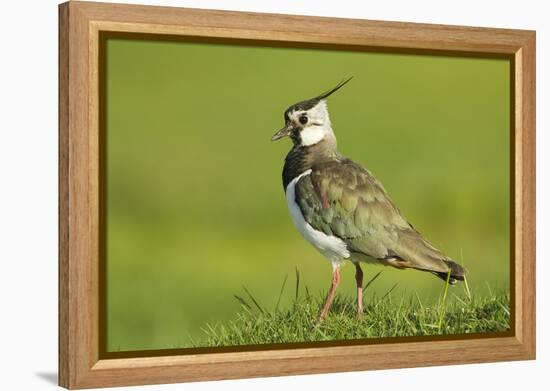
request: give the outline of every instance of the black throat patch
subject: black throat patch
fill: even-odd
[[[295,178],[307,170],[313,168],[317,164],[329,161],[337,160],[341,158],[336,149],[336,144],[328,140],[324,140],[319,143],[307,146],[295,145],[289,152],[286,157],[282,175],[283,183],[283,187],[285,191],[289,183]]]
[[[285,162],[282,174],[283,183],[283,187],[285,191],[289,183],[296,177],[308,169],[311,168],[308,163],[309,147],[301,146],[297,145],[286,155]]]

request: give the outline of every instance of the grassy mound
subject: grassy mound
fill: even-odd
[[[311,295],[306,287],[303,294],[299,294],[299,277],[297,273],[295,295],[292,305],[285,309],[280,309],[278,303],[273,310],[268,310],[261,305],[248,290],[244,287],[245,297],[235,296],[242,304],[242,311],[236,314],[235,320],[226,323],[210,324],[205,327],[205,338],[194,342],[195,346],[222,346],[279,343],[339,340],[409,336],[419,336],[507,331],[510,323],[509,296],[508,292],[494,292],[490,290],[484,295],[477,295],[470,292],[467,285],[460,295],[449,292],[458,288],[445,289],[443,296],[433,306],[425,306],[417,296],[401,297],[392,294],[393,288],[381,297],[369,299],[365,306],[365,313],[361,319],[356,318],[354,297],[337,296],[328,317],[322,325],[315,326],[319,310],[323,303],[323,295]],[[366,284],[367,288],[379,274]],[[280,292],[280,297],[286,284],[286,279]]]

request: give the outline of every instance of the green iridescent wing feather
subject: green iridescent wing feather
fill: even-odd
[[[404,267],[411,267],[445,274],[449,269],[448,259],[445,255],[431,245],[410,225],[390,199],[382,185],[371,173],[349,159],[341,159],[315,165],[310,175],[305,176],[296,184],[296,200],[306,220],[313,228],[338,237],[345,241],[350,251],[360,253],[379,260],[395,259],[403,262]]]

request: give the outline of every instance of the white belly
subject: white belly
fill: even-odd
[[[315,230],[304,218],[300,208],[295,199],[295,186],[302,177],[311,174],[311,169],[304,172],[292,180],[288,185],[286,189],[286,197],[288,206],[293,222],[303,237],[322,253],[326,257],[330,260],[334,267],[351,256],[344,241],[337,237],[328,235],[321,231]]]

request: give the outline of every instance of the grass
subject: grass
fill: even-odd
[[[373,295],[366,301],[364,317],[357,319],[355,312],[355,298],[347,296],[337,296],[325,322],[321,326],[316,326],[316,319],[324,298],[322,294],[314,295],[305,287],[301,293],[299,275],[296,271],[296,282],[293,302],[288,308],[282,309],[278,306],[287,282],[286,277],[282,285],[277,304],[273,309],[269,310],[260,303],[249,290],[243,287],[244,296],[234,295],[243,308],[232,321],[207,325],[204,329],[205,337],[199,341],[193,341],[194,346],[222,346],[279,343],[322,341],[409,336],[422,336],[448,334],[460,334],[507,331],[510,323],[509,294],[503,291],[496,292],[488,287],[487,294],[471,292],[467,284],[463,284],[463,289],[445,284],[443,294],[436,303],[430,306],[424,305],[416,295],[397,295],[393,292],[396,285],[379,298]],[[381,274],[377,273],[365,286],[366,293],[369,287]],[[454,293],[457,288],[463,292]]]

